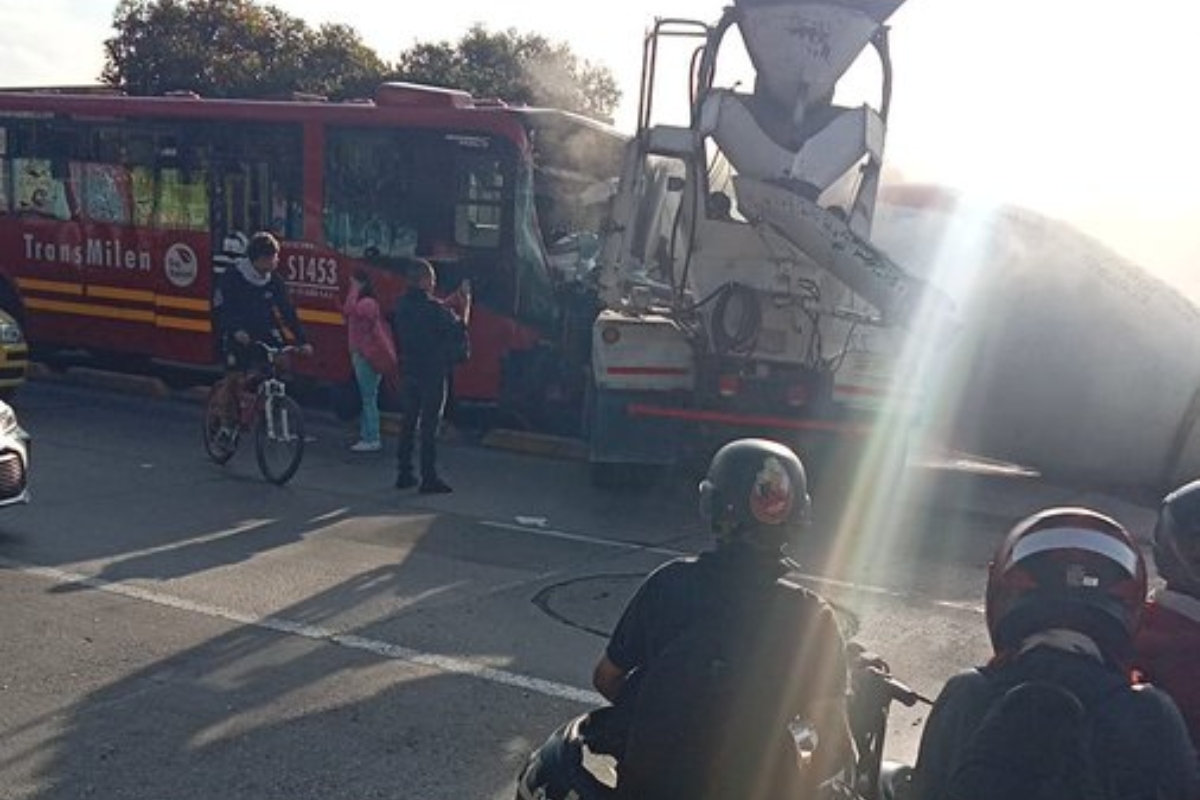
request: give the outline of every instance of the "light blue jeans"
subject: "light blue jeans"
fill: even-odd
[[[362,404],[360,419],[360,439],[365,442],[380,442],[380,414],[378,404],[378,397],[381,375],[375,371],[366,358],[357,353],[351,353],[355,375],[361,398]]]

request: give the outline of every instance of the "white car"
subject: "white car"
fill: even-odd
[[[0,506],[29,502],[28,477],[30,446],[30,436],[19,424],[14,410],[6,403],[0,400]]]

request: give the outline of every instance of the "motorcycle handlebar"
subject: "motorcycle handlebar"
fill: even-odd
[[[907,707],[911,707],[920,701],[931,706],[932,701],[893,677],[886,671],[876,666],[864,666],[862,671],[872,676],[885,688],[890,699]]]

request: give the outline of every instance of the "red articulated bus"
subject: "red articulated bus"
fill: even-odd
[[[304,375],[339,384],[352,382],[340,307],[352,272],[361,265],[371,271],[386,310],[403,290],[402,272],[408,257],[424,257],[436,264],[443,291],[470,278],[476,303],[471,325],[472,359],[455,374],[455,395],[461,402],[534,408],[576,390],[555,383],[576,370],[563,367],[563,357],[589,323],[574,319],[569,281],[547,252],[551,234],[599,229],[606,208],[588,199],[617,174],[625,137],[588,119],[558,111],[511,107],[451,90],[396,83],[382,85],[373,101],[202,99],[196,96],[130,97],[117,94],[15,90],[0,92],[0,306],[20,319],[34,348],[70,348],[194,365],[215,364],[215,350],[210,299],[225,237],[234,232],[272,231],[282,240],[281,269],[317,354],[296,368]]]

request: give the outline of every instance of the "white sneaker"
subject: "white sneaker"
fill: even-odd
[[[382,448],[382,443],[379,441],[361,441],[361,440],[351,445],[350,450],[354,452],[379,452]]]

